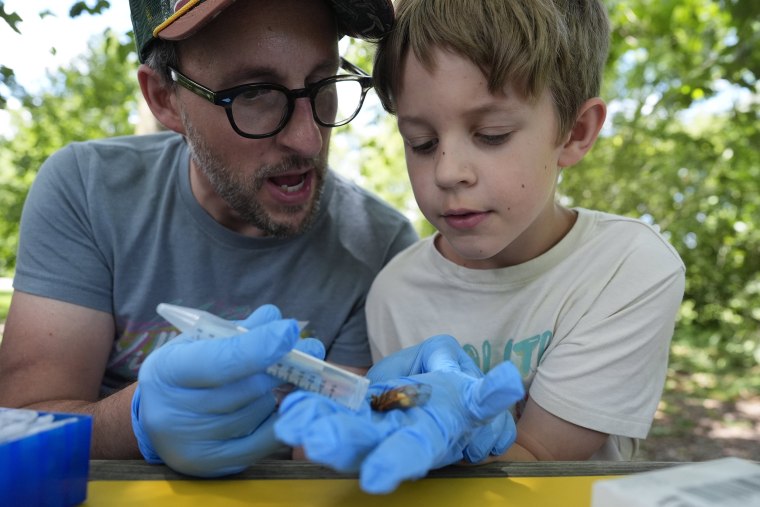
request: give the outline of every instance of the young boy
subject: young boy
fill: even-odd
[[[608,46],[609,22],[601,0],[398,0],[396,28],[379,44],[374,69],[375,86],[386,110],[397,115],[412,187],[420,209],[439,232],[396,256],[376,279],[368,296],[367,313],[373,360],[441,333],[454,335],[484,372],[502,361],[511,361],[520,369],[528,395],[516,408],[517,441],[501,459],[514,460],[632,459],[638,440],[647,436],[663,387],[671,338],[684,287],[684,267],[676,251],[651,227],[637,220],[584,209],[568,209],[556,201],[557,182],[562,169],[578,163],[593,145],[605,120],[606,105],[598,96]]]

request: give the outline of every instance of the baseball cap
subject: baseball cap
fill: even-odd
[[[149,45],[157,38],[168,40],[181,40],[189,37],[215,17],[236,0],[130,0],[131,17],[140,61],[144,62]],[[392,0],[328,0],[334,11],[340,33],[352,37],[370,40],[378,39],[393,26],[394,14]]]

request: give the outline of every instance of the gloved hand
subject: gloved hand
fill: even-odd
[[[140,369],[137,388],[132,401],[132,425],[142,454],[150,463],[163,462],[178,472],[201,477],[221,476],[240,472],[259,459],[277,450],[280,445],[274,436],[273,425],[276,415],[276,403],[272,389],[283,382],[266,373],[265,369],[293,348],[323,359],[325,351],[320,341],[311,338],[299,339],[299,330],[295,319],[283,320],[276,306],[264,305],[239,324],[251,331],[226,338],[196,340],[182,334],[150,354]]]
[[[384,358],[371,367],[366,376],[374,383],[397,379],[401,377],[435,371],[459,370],[476,378],[483,378],[483,373],[455,339],[449,335],[436,335],[418,344],[401,350]],[[480,462],[490,455],[497,456],[503,454],[514,442],[516,434],[514,419],[509,411],[505,411],[487,424],[476,428],[463,452],[463,458],[470,463]]]
[[[370,391],[374,395],[404,384],[423,383],[432,386],[430,399],[423,405],[407,409],[384,412],[372,411],[367,401],[356,413],[315,393],[297,392],[286,397],[279,409],[280,417],[274,426],[277,437],[290,445],[304,447],[307,458],[345,472],[359,472],[361,489],[369,493],[387,493],[392,491],[404,480],[422,477],[430,470],[459,461],[476,431],[492,423],[493,417],[504,417],[509,407],[523,397],[522,380],[516,368],[509,362],[501,363],[484,377],[477,379],[455,368],[456,361],[451,361],[448,368],[372,385]],[[498,435],[499,445],[515,441],[514,421],[491,427],[486,433],[506,429],[506,435]]]
[[[366,376],[374,383],[397,379],[401,377],[434,371],[445,370],[459,370],[477,378],[484,376],[481,371],[456,340],[451,335],[438,335],[429,338],[419,344],[402,349],[380,360],[371,367]]]

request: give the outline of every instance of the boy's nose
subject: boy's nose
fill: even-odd
[[[476,176],[473,165],[465,154],[461,151],[454,149],[444,149],[442,148],[437,157],[435,169],[435,174],[436,184],[442,188],[450,188],[458,186],[468,186],[473,184],[476,180]]]

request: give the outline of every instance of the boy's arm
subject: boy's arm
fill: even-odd
[[[589,459],[605,442],[609,438],[607,434],[579,426],[555,416],[542,408],[530,398],[526,404],[524,411],[517,425],[517,438],[515,444],[500,456],[491,459],[488,461],[580,461]]]

